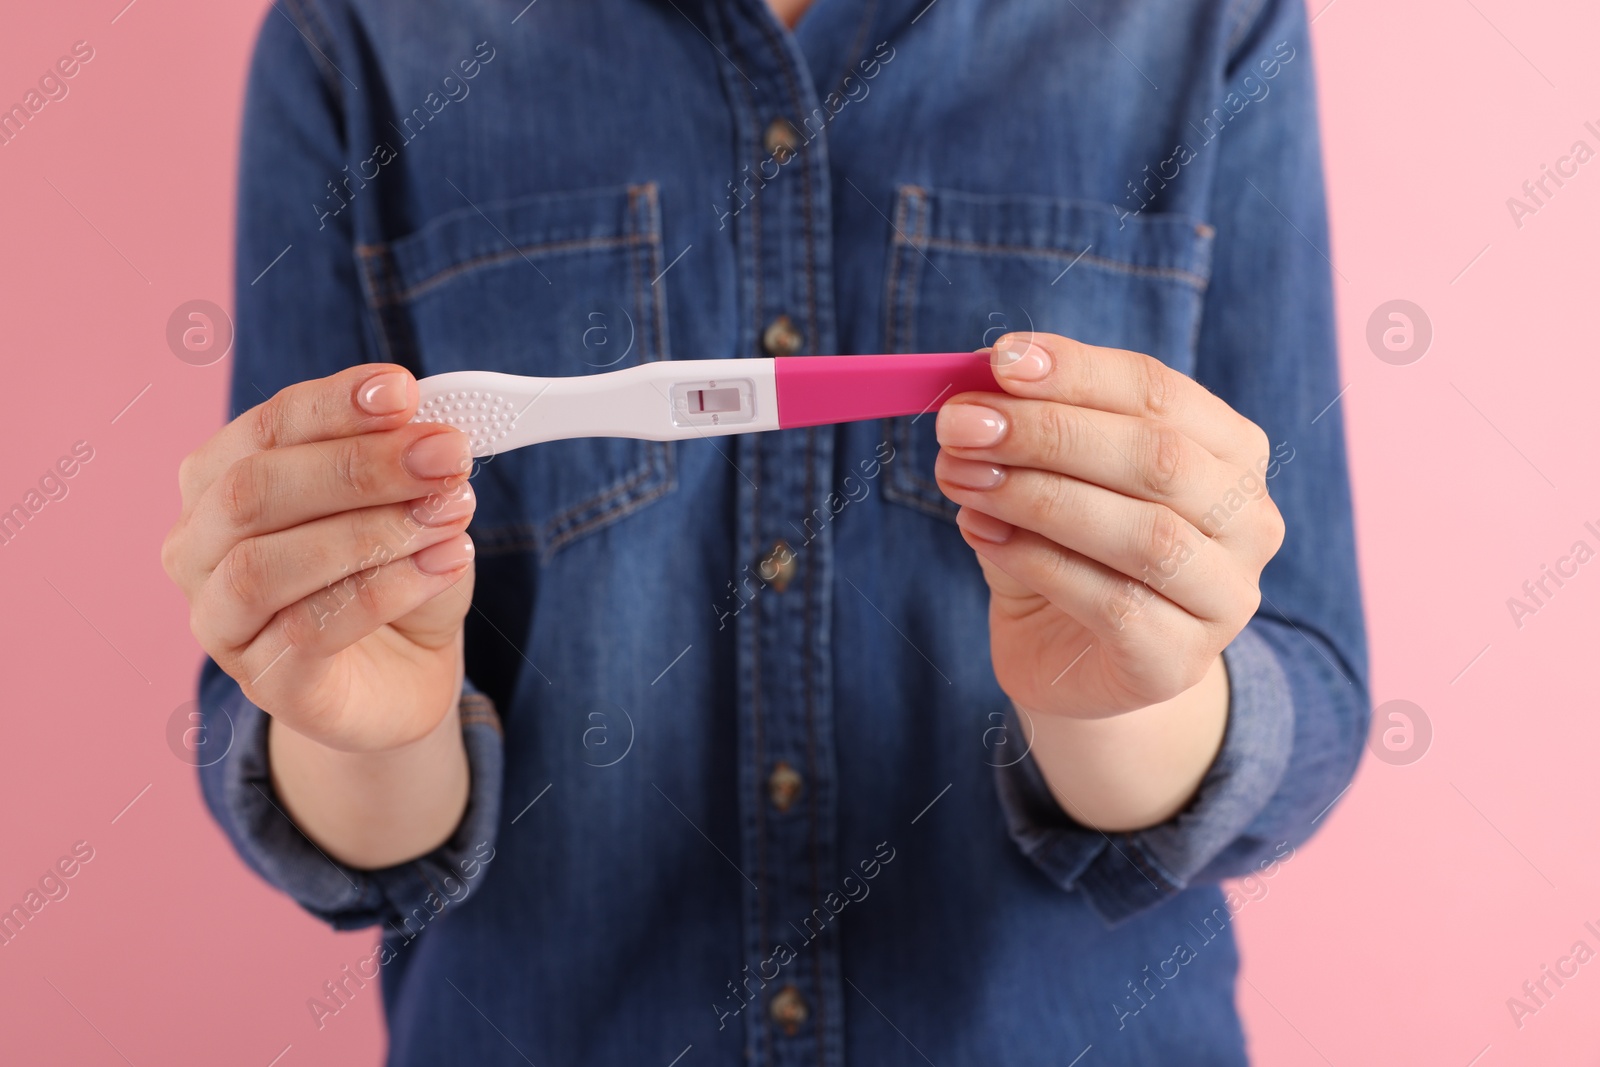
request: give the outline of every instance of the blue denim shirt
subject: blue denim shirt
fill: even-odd
[[[234,412],[292,383],[365,361],[399,361],[422,375],[466,368],[563,376],[667,359],[975,349],[1007,329],[1034,329],[1149,353],[1204,383],[1272,436],[1271,490],[1288,523],[1287,544],[1262,575],[1262,610],[1224,654],[1233,700],[1223,748],[1192,803],[1165,826],[1107,835],[1074,823],[1051,798],[990,666],[984,579],[933,479],[934,418],[905,419],[674,443],[595,439],[551,443],[497,457],[476,470],[478,580],[467,628],[464,723],[474,787],[460,831],[438,852],[390,869],[364,872],[332,862],[290,824],[271,792],[260,712],[209,662],[200,683],[209,724],[234,736],[228,756],[203,770],[206,799],[247,863],[336,928],[379,925],[382,945],[306,991],[307,1028],[330,1027],[366,985],[381,984],[394,1064],[1009,1064],[1107,1064],[1242,1064],[1230,877],[1276,873],[1348,784],[1366,735],[1366,661],[1340,415],[1321,166],[1305,12],[1297,0],[821,0],[792,34],[757,0],[281,0],[267,13],[250,76],[241,165]]]

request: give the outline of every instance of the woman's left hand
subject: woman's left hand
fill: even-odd
[[[994,345],[995,376],[1008,394],[966,393],[952,399],[939,411],[937,478],[942,491],[961,508],[957,520],[989,583],[991,651],[997,681],[1015,703],[1033,713],[1087,719],[1121,714],[1172,699],[1200,682],[1259,607],[1259,575],[1284,540],[1284,521],[1266,490],[1275,460],[1266,433],[1197,383],[1145,354],[1089,346],[1054,334],[1014,334]]]

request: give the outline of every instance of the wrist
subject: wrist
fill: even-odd
[[[1107,832],[1134,831],[1163,823],[1182,810],[1194,794],[1220,751],[1227,724],[1230,698],[1227,673],[1220,655],[1197,684],[1172,699],[1116,715],[1093,719],[1034,713],[1016,706],[1033,757],[1058,804],[1078,823]]]
[[[470,772],[457,700],[433,730],[416,740],[385,750],[354,752],[332,748],[269,718],[267,742],[270,779],[287,816],[328,855],[357,868],[372,869],[390,866],[427,854],[450,838],[465,811],[470,789]]]

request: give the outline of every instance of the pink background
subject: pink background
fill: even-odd
[[[1600,493],[1596,493],[1596,238],[1600,236],[1600,159],[1590,163],[1518,230],[1505,205],[1519,187],[1600,126],[1600,21],[1591,5],[1503,0],[1335,1],[1314,22],[1323,91],[1346,392],[1336,408],[1352,429],[1359,529],[1375,661],[1374,701],[1412,700],[1433,724],[1431,748],[1414,763],[1366,761],[1346,802],[1238,915],[1246,966],[1239,996],[1261,1064],[1592,1064],[1600,1054],[1600,959],[1588,964],[1519,1029],[1505,1002],[1581,938],[1600,951],[1600,869],[1593,786],[1600,755],[1594,664],[1600,561],[1589,564],[1518,630],[1505,602],[1581,537],[1600,549]],[[0,103],[18,99],[75,41],[88,39],[97,55],[0,155],[0,319],[12,400],[0,422],[0,511],[15,503],[80,439],[95,455],[0,555],[7,726],[0,752],[0,904],[9,909],[78,840],[95,855],[0,957],[0,1061],[147,1064],[376,1064],[383,1042],[375,987],[317,1031],[304,1004],[326,979],[367,953],[373,933],[332,935],[245,871],[201,807],[195,772],[167,750],[166,721],[191,694],[197,660],[183,600],[161,572],[157,548],[177,508],[176,465],[222,418],[227,361],[199,369],[174,359],[164,337],[170,312],[192,298],[230,305],[230,238],[238,115],[248,50],[263,4],[99,0],[16,6],[0,36]],[[1402,367],[1377,360],[1364,339],[1372,310],[1397,297],[1424,307],[1436,334],[1424,359]]]

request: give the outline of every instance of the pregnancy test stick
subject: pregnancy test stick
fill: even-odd
[[[609,372],[568,377],[535,377],[483,371],[448,372],[419,380],[420,406],[412,421],[450,424],[468,433],[473,455],[480,458],[533,444],[581,437],[618,437],[663,441],[746,433],[929,413],[958,393],[973,390],[1000,392],[986,353],[946,353],[657,361]]]

